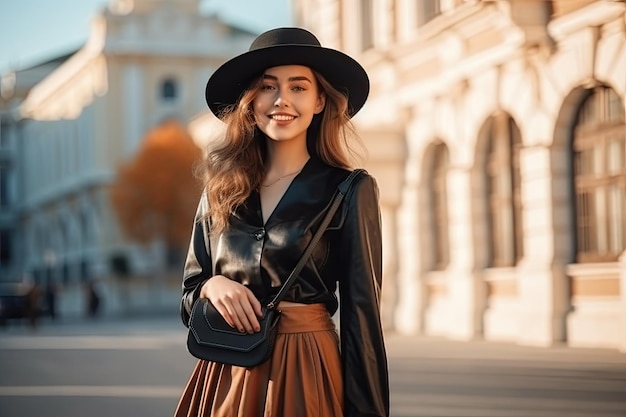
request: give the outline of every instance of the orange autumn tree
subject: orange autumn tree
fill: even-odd
[[[167,120],[148,131],[134,159],[119,167],[117,179],[111,186],[111,200],[123,231],[130,239],[145,244],[157,239],[162,239],[170,252],[185,250],[189,242],[190,230],[201,189],[200,182],[193,176],[193,167],[201,158],[202,151],[195,144],[184,126],[173,120]]]

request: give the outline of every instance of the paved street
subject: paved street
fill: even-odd
[[[431,416],[466,417],[626,417],[626,355],[608,350],[557,348],[532,348],[500,343],[474,342],[466,343],[445,341],[429,338],[413,338],[389,337],[392,399],[392,416],[397,417],[422,417]]]
[[[0,329],[0,417],[58,416],[67,417],[91,416],[148,417],[171,416],[178,396],[194,362],[184,349],[185,331],[175,317],[164,319],[107,320],[100,322],[79,322],[60,324],[43,324],[37,333],[25,328]],[[387,340],[390,359],[392,395],[392,417],[415,417],[436,416],[461,417],[626,417],[626,355],[609,350],[520,347],[508,344],[479,342],[463,343],[436,339],[389,336]]]

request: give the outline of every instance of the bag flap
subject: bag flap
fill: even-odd
[[[242,352],[247,352],[264,342],[278,322],[277,318],[279,313],[275,310],[264,310],[264,316],[258,320],[261,327],[261,331],[252,334],[242,333],[229,325],[211,303],[207,298],[200,298],[194,304],[191,315],[189,330],[193,335],[198,344],[213,347]]]

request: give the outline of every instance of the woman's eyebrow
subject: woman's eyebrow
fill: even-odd
[[[312,82],[308,77],[304,76],[294,76],[288,78],[288,81],[308,81],[306,82],[312,83]],[[274,81],[278,81],[278,78],[275,76],[267,74],[264,74],[263,77],[265,79],[269,79]]]

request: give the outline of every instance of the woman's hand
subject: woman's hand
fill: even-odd
[[[208,298],[229,325],[243,333],[243,332],[252,333],[260,331],[260,326],[257,317],[262,316],[261,305],[252,292],[245,286],[222,275],[216,275],[205,282],[201,289],[200,298]]]

